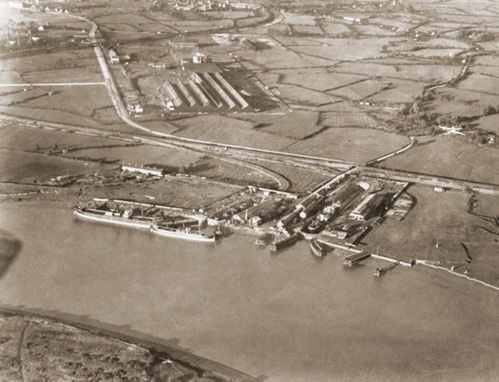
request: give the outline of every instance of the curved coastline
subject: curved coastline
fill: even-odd
[[[104,327],[112,325],[102,323],[102,326],[92,325],[79,321],[38,312],[27,309],[21,309],[0,305],[0,315],[14,315],[29,319],[47,320],[53,323],[65,325],[80,330],[85,331],[93,335],[103,337],[126,345],[135,347],[139,350],[156,354],[160,358],[166,360],[170,360],[196,371],[199,376],[212,376],[219,379],[237,382],[235,381],[256,382],[261,380],[224,364],[195,355],[187,350],[172,347],[153,340],[149,340]]]

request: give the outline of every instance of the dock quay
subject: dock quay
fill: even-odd
[[[371,256],[371,254],[366,252],[359,252],[361,253],[356,253],[345,258],[344,261],[344,265],[351,267],[355,265],[361,261]]]
[[[388,257],[377,254],[371,254],[370,256],[373,258],[390,262],[390,263],[394,263],[399,264],[403,266],[411,267],[415,264],[410,262],[401,261]]]
[[[382,267],[379,267],[375,268],[374,272],[374,276],[380,277],[381,276],[389,271],[399,264],[398,262],[393,262],[395,263],[391,263]]]

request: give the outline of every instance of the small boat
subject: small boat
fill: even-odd
[[[262,235],[255,241],[255,245],[260,246],[266,246],[271,243],[275,236],[273,233],[271,233],[267,232]]]

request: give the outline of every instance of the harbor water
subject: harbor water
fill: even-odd
[[[397,267],[381,278],[373,277],[373,270],[382,263],[369,259],[356,268],[342,267],[342,259],[331,253],[321,259],[311,255],[308,242],[301,242],[275,254],[254,245],[255,236],[232,235],[215,244],[193,243],[155,236],[146,231],[77,220],[70,209],[31,203],[0,203],[0,229],[10,233],[22,242],[21,250],[0,281],[0,305],[99,326],[183,349],[270,381],[499,381],[499,292],[440,271],[419,266],[411,268]]]

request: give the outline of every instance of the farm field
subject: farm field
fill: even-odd
[[[350,33],[351,31],[348,26],[338,23],[323,22],[320,25],[327,35],[337,35],[345,33]]]
[[[22,73],[21,76],[26,83],[60,83],[83,82],[103,82],[102,76],[98,68],[90,67],[92,68],[84,67],[82,68],[75,68],[34,71]]]
[[[144,145],[137,146],[104,148],[92,148],[84,149],[63,154],[66,157],[86,158],[95,160],[104,159],[107,161],[113,161],[140,166],[153,164],[166,166],[179,167],[183,166],[187,167],[195,164],[204,154],[188,150],[184,150],[172,147],[173,148]]]
[[[91,48],[82,48],[78,49],[66,49],[62,51],[58,51],[38,53],[35,52],[29,55],[29,59],[26,59],[25,55],[13,57],[0,58],[0,64],[3,71],[11,70],[21,73],[35,71],[42,71],[63,68],[90,67],[98,68],[98,64],[94,52]]]
[[[281,97],[286,100],[297,103],[310,105],[315,106],[319,106],[325,104],[339,101],[340,99],[331,95],[324,93],[311,90],[301,86],[280,84],[277,87],[281,93]]]
[[[68,175],[91,174],[97,172],[102,172],[112,170],[112,166],[91,163],[59,157],[32,153],[13,151],[0,149],[0,181],[5,182],[14,182],[25,183],[44,182],[49,181],[52,177]]]
[[[51,95],[47,94],[22,102],[15,104],[22,107],[31,108],[55,110],[59,110],[80,115],[86,117],[93,117],[95,110],[113,106],[112,102],[105,87],[99,85],[95,86],[69,86],[45,89],[51,91]]]
[[[343,61],[347,61],[362,60],[372,58],[383,57],[387,54],[382,53],[382,46],[386,44],[391,40],[379,39],[372,40],[368,39],[351,40],[345,39],[321,39],[319,41],[328,46],[313,47],[309,46],[299,46],[292,48],[298,52],[330,60]]]
[[[471,242],[480,242],[481,260],[477,259],[472,255],[471,264],[462,266],[458,271],[462,272],[466,269],[470,269],[470,276],[498,285],[497,271],[491,280],[490,271],[497,263],[494,249],[498,248],[493,235],[477,228],[477,225],[491,226],[492,225],[466,212],[469,195],[464,193],[438,193],[430,189],[412,186],[407,192],[418,202],[403,221],[387,219],[379,226],[373,229],[364,240],[371,249],[379,248],[379,253],[388,256],[407,261],[413,258],[432,261],[440,261],[442,265],[448,267],[466,264],[467,257],[461,242],[467,246]],[[485,271],[487,267],[474,266],[478,263],[488,264],[489,272]],[[439,246],[435,246],[438,240]],[[495,247],[489,246],[495,243]]]
[[[367,77],[353,74],[328,73],[323,70],[311,69],[313,70],[300,70],[294,71],[290,75],[283,71],[280,71],[284,76],[282,83],[286,84],[303,86],[303,87],[319,91],[326,91],[348,85],[365,79]]]
[[[316,124],[318,124],[319,115],[315,112],[308,112],[296,111],[279,117],[268,123],[263,123],[262,131],[269,133],[300,140],[310,135],[318,132],[322,128]]]
[[[477,74],[471,74],[471,75],[462,80],[458,82],[458,88],[468,90],[486,93],[495,94],[499,94],[499,78]]]
[[[408,138],[400,135],[391,134],[376,130],[370,129],[346,128],[330,128],[317,135],[309,139],[301,141],[287,148],[286,151],[296,153],[314,156],[331,158],[362,163],[389,153],[398,149],[409,143]]]
[[[478,146],[453,137],[436,137],[436,138],[422,145],[417,145],[404,153],[388,159],[380,164],[382,167],[452,177],[460,179],[490,183],[499,184],[499,174],[496,170],[499,162],[499,151],[493,148],[484,146]]]
[[[236,145],[241,145],[274,150],[279,150],[295,142],[295,140],[284,137],[278,137],[253,128],[253,123],[237,119],[218,116],[200,116],[176,121],[173,123],[182,129],[173,135],[215,142],[226,143]]]
[[[0,148],[23,151],[30,151],[42,153],[52,150],[62,150],[73,149],[78,147],[120,145],[125,145],[127,142],[120,140],[91,136],[74,133],[63,132],[29,127],[25,127],[21,125],[9,125],[11,126],[0,127]]]
[[[335,128],[342,127],[359,127],[372,128],[377,127],[379,123],[364,113],[322,113],[321,119],[320,126],[329,128],[331,127]]]
[[[390,88],[382,91],[366,99],[371,102],[382,103],[405,103],[412,102],[416,96],[420,94],[425,84],[421,82],[408,81],[402,80],[390,80]]]
[[[494,134],[499,135],[499,114],[492,114],[494,115],[485,116],[480,118],[472,124],[475,126],[480,129],[491,132],[496,133]]]
[[[0,113],[2,114],[44,122],[49,122],[96,128],[100,127],[99,123],[89,118],[66,112],[48,109],[39,109],[11,106],[0,106]]]
[[[388,87],[389,85],[377,80],[366,80],[338,88],[328,92],[328,93],[333,95],[345,97],[351,100],[360,100],[375,94]]]
[[[431,101],[422,104],[423,109],[431,114],[457,116],[472,117],[483,115],[483,108],[489,105],[499,105],[499,95],[487,94],[471,91],[451,88],[434,89],[435,99]]]

